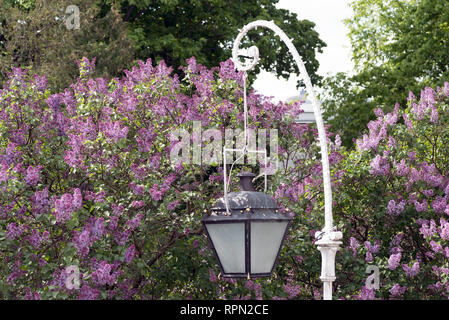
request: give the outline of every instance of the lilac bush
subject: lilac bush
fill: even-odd
[[[207,245],[207,240],[200,222],[204,212],[222,193],[222,169],[220,165],[200,165],[170,161],[170,152],[173,146],[170,136],[174,129],[184,129],[191,132],[193,121],[200,121],[204,127],[218,129],[224,134],[224,129],[241,127],[243,117],[241,105],[243,99],[242,74],[235,71],[232,61],[223,62],[218,68],[207,69],[191,58],[184,69],[185,79],[180,79],[162,62],[154,67],[151,60],[140,62],[121,79],[91,79],[95,62],[84,58],[79,62],[80,78],[61,93],[51,92],[46,86],[45,77],[31,77],[22,69],[13,69],[8,81],[0,93],[0,276],[0,296],[5,299],[187,299],[225,298],[229,299],[319,297],[318,261],[313,261],[314,268],[308,284],[303,287],[294,272],[297,266],[310,264],[313,260],[302,260],[297,251],[297,241],[303,241],[304,234],[298,230],[309,230],[299,218],[303,213],[312,216],[313,194],[302,200],[308,207],[297,206],[293,214],[298,218],[281,257],[282,262],[273,279],[246,280],[219,278],[217,264]],[[271,191],[286,207],[303,198],[309,185],[320,185],[320,169],[315,129],[308,125],[295,124],[294,118],[301,111],[300,104],[274,104],[266,97],[251,91],[248,97],[250,124],[254,127],[279,130],[280,161],[293,151],[308,155],[292,166],[286,166],[280,171],[295,182],[290,185],[282,184],[281,173],[270,178]],[[73,274],[69,272],[74,265],[79,269],[79,288],[73,285]],[[230,187],[236,188],[235,176]],[[211,141],[202,141],[203,147]]]
[[[379,108],[375,110],[377,118],[368,124],[369,131],[357,140],[357,149],[345,154],[345,159],[336,166],[345,170],[334,194],[334,212],[349,245],[338,253],[337,258],[341,262],[336,283],[337,289],[336,294],[344,298],[397,299],[449,299],[448,265],[449,253],[448,233],[449,197],[448,127],[449,83],[445,82],[444,88],[424,88],[419,99],[410,91],[407,108],[403,111],[398,104],[390,113]],[[380,289],[368,293],[365,283],[368,276],[365,271],[369,264],[378,266],[380,270]],[[372,244],[377,242],[378,246],[373,250]],[[359,243],[369,244],[363,248]]]
[[[200,222],[204,213],[223,193],[223,172],[221,164],[171,162],[170,153],[176,145],[171,136],[174,130],[183,129],[192,133],[193,121],[200,121],[203,127],[217,129],[224,136],[225,129],[242,127],[243,80],[230,61],[226,61],[209,70],[191,58],[183,69],[184,79],[179,79],[165,63],[140,62],[121,79],[91,79],[95,61],[80,60],[80,79],[62,92],[53,93],[46,86],[45,77],[31,77],[22,69],[13,69],[8,82],[0,92],[0,257],[0,294],[3,299],[320,299],[322,284],[320,278],[321,256],[315,245],[314,233],[324,227],[322,173],[316,128],[312,125],[295,123],[294,119],[301,110],[301,104],[275,104],[268,98],[255,92],[248,94],[249,122],[252,128],[279,129],[279,169],[269,180],[269,192],[294,218],[273,277],[269,279],[222,279]],[[449,83],[442,88],[424,88],[419,101],[411,92],[405,112],[397,105],[390,113],[376,108],[377,119],[369,123],[367,132],[357,142],[357,149],[349,152],[341,146],[341,140],[327,127],[333,191],[335,223],[344,235],[344,245],[337,254],[337,274],[334,297],[340,299],[448,299],[449,219],[448,112]],[[374,264],[380,269],[380,289],[368,287],[366,268]],[[73,285],[73,265],[79,269],[79,287]],[[261,165],[238,165],[257,173]],[[213,141],[202,139],[202,148],[207,147]],[[264,182],[260,178],[255,188],[261,191]],[[235,175],[230,188],[237,188]]]

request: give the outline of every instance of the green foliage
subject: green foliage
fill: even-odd
[[[334,132],[341,133],[343,145],[352,146],[353,140],[361,134],[369,120],[374,119],[373,108],[379,106],[389,111],[397,101],[404,109],[409,91],[419,92],[420,88],[431,85],[442,85],[449,74],[447,63],[449,59],[449,43],[447,35],[449,30],[449,3],[444,0],[425,0],[401,1],[357,0],[352,2],[354,16],[345,21],[350,30],[349,35],[351,42],[356,72],[352,75],[339,74],[325,80],[325,92],[322,98],[325,117],[332,126]]]
[[[316,58],[316,53],[321,52],[325,44],[314,29],[315,24],[307,20],[298,20],[297,15],[286,10],[274,7],[278,1],[264,0],[247,1],[231,0],[198,0],[192,1],[182,0],[134,1],[120,0],[123,18],[128,22],[129,34],[137,50],[137,58],[144,59],[150,58],[154,61],[164,60],[167,64],[174,67],[174,71],[178,73],[178,66],[183,65],[186,59],[195,56],[198,62],[210,68],[215,66],[231,57],[232,43],[238,33],[239,28],[252,21],[259,19],[272,20],[288,34],[294,40],[294,44],[303,58],[307,69],[314,83],[320,83],[321,77],[316,74],[319,64]],[[276,72],[277,76],[287,78],[292,73],[297,73],[296,66],[286,47],[271,32],[264,30],[250,32],[247,45],[257,45],[262,56],[261,63],[250,76],[250,80],[254,78],[261,68]],[[110,6],[110,1],[103,0],[105,7]]]
[[[126,27],[119,14],[116,10],[112,10],[100,17],[100,8],[96,6],[94,0],[80,1],[59,0],[55,1],[33,1],[12,1],[0,2],[0,84],[5,80],[8,72],[14,67],[30,68],[34,74],[46,74],[51,88],[57,90],[65,88],[76,79],[78,72],[77,60],[84,56],[91,58],[96,57],[95,77],[112,77],[121,75],[121,70],[130,66],[134,56],[133,48],[130,40],[126,38]],[[78,5],[80,12],[80,29],[69,29],[66,25],[66,19],[70,19],[70,15],[66,13],[66,8],[70,5]]]
[[[261,0],[254,1],[224,0],[189,1],[185,0],[136,1],[120,0],[103,0],[73,1],[65,0],[49,1],[27,0],[2,0],[0,4],[0,86],[12,66],[29,67],[37,74],[46,74],[51,87],[59,90],[66,87],[76,79],[77,66],[74,62],[84,56],[90,59],[96,57],[95,76],[100,77],[108,76],[113,77],[120,75],[121,70],[129,68],[133,61],[151,58],[154,63],[163,60],[169,65],[182,77],[181,65],[185,65],[185,60],[195,56],[199,63],[211,68],[231,57],[232,42],[238,33],[238,29],[247,23],[257,19],[273,20],[290,36],[302,57],[313,82],[320,83],[321,77],[316,74],[319,64],[316,58],[316,53],[321,52],[325,44],[314,29],[315,24],[307,20],[298,20],[296,14],[275,7],[277,1]],[[265,30],[250,32],[246,45],[258,45],[262,58],[261,63],[249,77],[251,83],[262,68],[274,72],[280,77],[288,78],[291,73],[298,73],[296,66],[286,47],[272,33]],[[68,30],[64,23],[68,16],[64,11],[68,5],[77,5],[80,10],[80,30]]]

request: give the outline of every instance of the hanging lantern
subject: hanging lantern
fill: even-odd
[[[271,276],[282,247],[291,218],[288,213],[283,213],[272,197],[262,192],[256,192],[253,187],[252,180],[255,175],[251,173],[239,173],[241,191],[228,193],[223,198],[219,199],[215,205],[204,217],[202,221],[220,268],[223,277],[245,277],[250,278]]]

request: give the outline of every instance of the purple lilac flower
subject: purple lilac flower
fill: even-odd
[[[144,192],[144,187],[141,185],[135,185],[134,183],[130,183],[129,185],[131,189],[135,195],[142,195]]]
[[[115,216],[119,216],[123,213],[124,209],[124,206],[121,205],[111,204],[111,207],[113,211],[113,213]]]
[[[104,218],[102,217],[98,218],[92,217],[89,221],[87,228],[89,228],[91,240],[95,241],[101,238],[105,233],[105,227]]]
[[[416,201],[414,202],[415,208],[417,212],[426,212],[428,208],[428,205],[427,200],[423,199],[422,202]]]
[[[413,129],[413,123],[410,119],[408,115],[404,111],[403,116],[404,122],[406,125],[408,130],[412,131]]]
[[[352,248],[353,254],[354,257],[357,256],[357,250],[360,245],[358,241],[353,237],[351,237],[350,240],[350,244],[349,246],[351,250]]]
[[[70,219],[72,213],[81,207],[82,200],[80,190],[75,188],[74,195],[73,197],[71,194],[65,194],[59,199],[55,199],[55,210],[54,214],[57,222],[63,222]]]
[[[245,287],[250,290],[254,290],[254,287],[255,283],[251,280],[249,280],[245,282]]]
[[[393,112],[389,113],[385,115],[385,123],[389,125],[393,125],[398,122],[399,116],[399,111],[400,107],[398,103],[396,103]]]
[[[49,238],[49,233],[48,231],[44,231],[42,235],[40,233],[37,229],[33,229],[32,233],[28,238],[28,240],[32,246],[36,249],[38,249],[43,241],[47,241]]]
[[[89,230],[84,230],[80,233],[76,232],[75,235],[74,239],[72,241],[80,256],[86,256],[89,252],[90,242],[91,242],[90,238],[90,234]]]
[[[81,60],[77,60],[77,62],[76,62],[80,70],[80,76],[82,77],[86,77],[91,76],[95,68],[96,57],[91,60],[90,60],[84,56]]]
[[[397,252],[399,253],[393,254],[391,255],[388,260],[388,266],[390,270],[394,270],[398,267],[402,256],[401,252]]]
[[[380,156],[381,155],[376,155],[376,156],[370,163],[371,168],[369,172],[374,175],[387,175],[390,171],[390,165],[387,159]]]
[[[33,212],[36,214],[40,214],[44,212],[48,207],[49,209],[50,202],[48,198],[48,188],[47,186],[44,190],[40,191],[36,191],[34,195],[31,197],[31,201],[33,208]]]
[[[16,280],[23,275],[23,274],[27,272],[24,270],[15,270],[17,271],[13,271],[7,278],[7,283],[11,285],[15,285],[15,280]]]
[[[229,59],[220,63],[219,75],[222,80],[228,80],[226,79],[236,80],[238,83],[242,83],[242,77],[243,73],[241,72],[236,71],[233,61]]]
[[[41,300],[41,296],[40,293],[36,292],[33,293],[29,287],[28,288],[27,286],[26,291],[24,298],[26,300]]]
[[[108,264],[106,261],[101,261],[98,266],[98,267],[96,271],[92,273],[92,278],[95,283],[99,285],[107,285],[105,284],[113,285],[117,278],[117,274],[115,273],[111,273],[112,271],[112,265]]]
[[[127,226],[132,230],[133,230],[139,226],[141,221],[143,217],[143,215],[141,214],[137,214],[134,218],[127,221]]]
[[[137,201],[133,201],[131,204],[132,207],[136,208],[140,208],[144,206],[144,202],[141,200]]]
[[[396,235],[395,236],[391,242],[391,246],[395,247],[400,245],[400,244],[404,237],[405,236],[404,233],[401,232]]]
[[[446,199],[440,196],[438,196],[432,203],[431,205],[435,212],[438,213],[443,213],[446,208],[447,202],[446,204]]]
[[[298,285],[293,285],[289,283],[288,283],[284,285],[284,291],[288,294],[288,298],[291,299],[295,298],[301,291],[301,287]]]
[[[373,111],[376,116],[376,117],[380,118],[384,116],[384,112],[383,112],[382,108],[378,107],[380,108],[373,109],[375,110]]]
[[[431,113],[430,122],[435,124],[438,123],[438,112],[436,108],[434,107],[431,108]]]
[[[405,208],[405,204],[406,204],[405,200],[401,200],[400,202],[396,204],[395,200],[390,200],[387,207],[387,212],[389,215],[396,216],[403,212]]]
[[[60,94],[52,94],[54,95],[50,95],[46,101],[47,103],[53,111],[55,114],[58,110],[59,112],[60,105],[62,101],[62,98]]]
[[[130,235],[130,230],[126,230],[122,232],[117,232],[115,235],[115,240],[118,245],[123,246],[125,245],[128,240],[128,239]]]
[[[376,240],[373,246],[370,241],[365,241],[365,246],[369,252],[373,253],[377,253],[380,249],[380,241],[378,240]]]
[[[400,286],[399,284],[395,284],[390,290],[390,293],[392,297],[398,297],[402,296],[405,292],[407,288],[406,286]]]
[[[160,161],[161,155],[159,154],[155,154],[157,155],[152,156],[150,160],[150,167],[154,170],[158,169],[160,165]]]
[[[134,258],[137,254],[137,253],[136,249],[134,245],[132,245],[126,250],[124,259],[125,263],[131,263]]]
[[[106,191],[102,190],[101,191],[95,194],[95,198],[94,201],[98,203],[103,203],[104,201],[105,192]]]
[[[6,237],[12,240],[16,239],[16,238],[20,237],[25,230],[25,227],[21,225],[22,226],[17,226],[17,224],[15,223],[9,223],[7,226],[6,233]]]
[[[9,169],[7,164],[3,163],[1,167],[0,174],[0,183],[3,182],[7,181],[9,178],[8,169]]]
[[[27,174],[26,172],[25,180],[26,184],[30,186],[34,186],[36,185],[40,178],[40,174],[39,174],[42,168],[41,166],[34,167],[30,166],[27,169]]]
[[[176,200],[176,201],[171,202],[167,205],[167,209],[170,210],[174,210],[178,205],[179,207],[180,201]]]
[[[97,300],[100,294],[100,292],[98,289],[92,288],[87,285],[83,285],[80,290],[80,293],[78,297],[79,300]]]
[[[80,189],[76,188],[74,191],[73,198],[73,203],[72,201],[73,209],[75,210],[79,210],[82,206],[82,197]]]
[[[48,81],[45,75],[43,76],[35,75],[34,78],[34,82],[36,86],[39,91],[44,92],[47,87],[48,83]]]
[[[108,229],[112,231],[116,230],[118,226],[118,218],[120,217],[116,216],[112,216],[108,224]]]
[[[442,252],[443,250],[442,245],[438,243],[433,240],[431,242],[430,240],[430,245],[432,250],[436,253]]]
[[[449,221],[448,223],[445,219],[441,218],[440,221],[440,227],[441,225],[440,232],[440,237],[444,240],[449,240]]]
[[[449,97],[449,82],[444,82],[443,92],[445,96]]]
[[[366,248],[367,248],[367,251],[365,259],[366,262],[372,262],[373,260],[373,254],[377,253],[379,251],[380,247],[380,241],[377,240],[375,245],[371,245],[371,242],[367,241],[364,243]]]
[[[420,266],[419,262],[415,262],[412,266],[412,267],[407,266],[409,265],[404,264],[402,265],[403,269],[407,276],[408,277],[412,278],[416,276],[419,272],[420,268]]]
[[[449,184],[448,182],[445,188],[445,195],[449,195]]]
[[[369,289],[365,286],[363,286],[360,293],[358,297],[361,300],[374,300],[375,298],[375,293],[373,288],[371,289]]]
[[[211,269],[209,269],[209,281],[213,283],[216,282],[217,282],[217,279],[218,281],[216,274],[215,276],[215,272]]]
[[[399,176],[404,176],[408,174],[410,169],[408,165],[406,164],[405,159],[400,159],[402,160],[398,163],[396,163],[396,174]]]
[[[160,201],[162,198],[162,193],[159,189],[157,184],[154,184],[152,188],[149,190],[150,194],[154,201]]]
[[[138,135],[136,136],[136,140],[138,144],[138,147],[139,151],[144,152],[149,152],[151,149],[154,140],[156,136],[156,134],[153,130],[152,128],[142,128],[138,130]],[[156,155],[151,158],[150,162],[150,166],[154,169],[158,168],[159,166],[160,155]]]
[[[420,232],[425,238],[433,236],[437,231],[436,224],[434,220],[432,218],[430,221],[430,225],[427,223],[429,222],[424,220],[420,229],[419,230]]]

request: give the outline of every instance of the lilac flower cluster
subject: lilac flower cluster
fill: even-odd
[[[403,296],[407,289],[407,287],[405,286],[400,286],[400,285],[396,283],[390,290],[390,293],[393,298],[397,298],[401,296]]]
[[[405,264],[402,265],[402,267],[407,277],[413,278],[414,277],[419,273],[420,269],[420,263],[418,262],[414,262],[411,268],[410,266],[409,266]]]
[[[405,208],[406,202],[405,200],[401,200],[397,204],[395,200],[390,200],[387,207],[387,212],[388,214],[393,216],[397,216],[403,212]]]
[[[402,253],[401,252],[397,252],[399,253],[392,254],[388,260],[388,267],[390,270],[394,270],[399,266],[402,255]]]
[[[73,195],[68,193],[64,194],[61,198],[54,201],[55,210],[54,211],[54,215],[57,222],[63,222],[70,219],[72,213],[75,211],[80,209],[82,205],[82,197],[81,193],[79,189],[75,189]]]
[[[373,254],[375,254],[379,252],[380,248],[380,240],[376,240],[374,245],[369,241],[367,241],[364,243],[367,250],[366,256],[365,259],[366,262],[372,262],[374,258],[373,259]]]
[[[410,92],[406,109],[402,111],[397,103],[392,112],[388,113],[379,108],[374,111],[377,118],[368,124],[369,132],[357,141],[357,150],[350,155],[362,160],[368,174],[359,167],[350,167],[351,177],[348,181],[348,189],[354,188],[354,180],[362,184],[361,188],[366,198],[361,201],[354,199],[357,205],[344,207],[345,220],[348,212],[351,219],[348,253],[356,258],[357,246],[354,237],[367,237],[369,242],[379,236],[392,238],[388,255],[384,256],[384,252],[377,252],[385,263],[391,283],[390,292],[391,298],[404,298],[405,292],[422,297],[430,294],[437,298],[446,297],[444,282],[439,279],[449,255],[449,227],[446,216],[449,215],[449,178],[445,169],[447,149],[441,134],[447,132],[447,103],[449,96],[449,84],[447,81],[442,88],[422,90],[420,100]],[[423,286],[415,281],[418,275],[430,280],[433,284]],[[373,261],[373,255],[367,247],[366,261]],[[362,217],[351,215],[351,210],[361,212]],[[386,216],[378,215],[385,208]],[[353,179],[360,173],[361,181]],[[364,296],[370,295],[368,291],[362,290]]]

